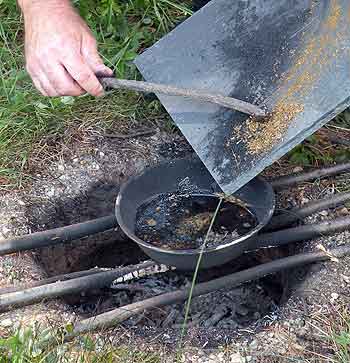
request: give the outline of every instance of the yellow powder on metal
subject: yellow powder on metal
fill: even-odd
[[[290,104],[280,103],[275,107],[274,111],[268,120],[264,123],[252,119],[247,122],[247,126],[250,131],[255,132],[260,136],[258,137],[253,137],[246,140],[249,150],[251,153],[255,154],[263,152],[271,147],[275,142],[277,140],[281,139],[286,128],[298,113],[303,112],[304,106],[300,104]]]
[[[326,27],[327,25],[329,29],[334,30],[336,29],[339,22],[339,20],[341,16],[341,7],[336,2],[336,0],[333,0],[331,6],[332,6],[331,11],[331,13],[326,21]]]
[[[255,121],[254,118],[251,118],[246,124],[249,131],[253,133],[259,131],[260,126],[258,121]]]
[[[329,15],[326,19],[323,25],[325,31],[319,37],[308,40],[305,47],[287,74],[282,75],[281,83],[286,89],[280,93],[284,95],[277,103],[269,119],[265,122],[258,121],[253,118],[246,120],[245,128],[234,128],[231,141],[241,139],[246,143],[247,149],[250,154],[256,154],[268,151],[277,143],[282,139],[290,125],[299,113],[303,112],[304,106],[300,100],[309,94],[321,76],[324,66],[328,65],[338,55],[338,49],[334,48],[342,37],[342,33],[333,31],[337,28],[340,21],[346,21],[342,15],[342,10],[337,0],[331,0]]]

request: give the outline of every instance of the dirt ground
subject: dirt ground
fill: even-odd
[[[37,165],[32,176],[32,180],[24,190],[4,192],[0,197],[0,232],[3,238],[65,225],[103,216],[113,212],[115,198],[122,183],[145,168],[168,158],[181,157],[191,153],[191,149],[181,136],[167,135],[157,131],[155,135],[126,140],[104,139],[97,136],[88,138],[83,142],[75,143],[63,154],[44,167]],[[333,349],[325,337],[330,330],[332,324],[342,313],[350,298],[350,258],[344,258],[339,263],[333,262],[319,264],[306,268],[295,269],[285,274],[288,294],[281,299],[281,303],[263,316],[257,316],[253,324],[240,328],[232,328],[227,335],[227,329],[215,329],[218,336],[216,343],[195,327],[189,328],[183,362],[288,362],[293,361],[328,362]],[[0,259],[0,288],[35,281],[50,275],[87,268],[104,258],[106,266],[115,266],[136,262],[143,255],[134,249],[128,253],[128,245],[122,243],[125,238],[119,228],[101,235],[97,243],[95,238],[89,238],[53,249],[46,248],[39,252],[10,255]],[[0,332],[22,324],[27,325],[34,321],[53,324],[67,323],[82,318],[79,309],[74,308],[74,296],[70,305],[60,300],[47,302],[3,314],[0,319]],[[303,204],[310,200],[332,194],[343,187],[347,175],[318,182],[308,183],[281,193],[278,197],[280,201],[279,209]],[[174,343],[171,332],[162,331],[163,336],[155,338],[160,332],[149,327],[149,336],[143,331],[140,335],[135,328],[120,327],[103,334],[123,335],[123,340],[140,347],[168,352],[163,355],[164,361],[173,361],[170,351]],[[314,251],[320,243],[327,249],[347,243],[350,232],[344,232],[334,236],[321,238],[315,241],[298,244],[292,251]],[[322,212],[307,219],[308,223],[348,214],[346,206]],[[268,176],[292,172],[294,168],[282,162],[264,172]],[[111,250],[115,249],[125,251],[123,260],[111,259]],[[115,241],[121,241],[120,245],[115,246]]]

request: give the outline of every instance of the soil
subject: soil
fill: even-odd
[[[320,330],[328,331],[330,322],[335,321],[350,298],[350,258],[344,258],[338,263],[317,264],[280,273],[230,289],[226,289],[193,299],[183,358],[184,362],[280,362],[312,360],[311,352],[317,352],[317,362],[331,362],[331,353],[320,336]],[[22,191],[10,191],[0,196],[0,231],[4,238],[70,224],[113,213],[115,198],[121,184],[131,176],[168,157],[185,156],[192,150],[181,137],[159,133],[153,136],[123,141],[93,138],[71,145],[69,154],[33,172],[33,184]],[[32,253],[14,254],[0,258],[0,286],[18,285],[35,281],[53,275],[97,266],[106,267],[133,264],[148,258],[118,229],[63,245],[39,250]],[[5,335],[8,330],[38,321],[45,325],[61,325],[103,312],[158,293],[188,286],[193,275],[169,271],[125,282],[124,289],[105,289],[101,291],[88,291],[78,296],[71,296],[63,300],[49,301],[0,315],[0,334]],[[118,344],[127,344],[132,348],[164,352],[162,362],[174,362],[172,353],[178,339],[184,312],[184,303],[147,312],[114,329],[101,333],[100,337],[118,339]],[[328,249],[348,242],[350,235],[348,231],[339,234],[278,249],[266,249],[243,256],[227,265],[201,272],[198,280],[203,281],[301,251],[313,251],[319,243]],[[277,195],[277,211],[303,204],[312,199],[325,197],[346,186],[349,175],[301,185],[295,188],[283,191]],[[307,218],[305,223],[313,223],[349,213],[347,207],[342,206]],[[266,170],[266,175],[274,176],[293,172],[293,167],[282,162]]]
[[[206,249],[211,249],[229,243],[246,234],[257,225],[257,221],[253,214],[249,210],[228,201],[223,201],[217,214],[210,233],[206,236],[220,200],[217,196],[183,194],[180,190],[172,193],[162,194],[155,197],[140,206],[136,216],[135,233],[141,239],[158,247],[166,249],[199,249],[205,241]]]

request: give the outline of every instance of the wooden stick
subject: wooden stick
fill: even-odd
[[[350,199],[350,191],[345,193],[339,193],[320,200],[315,200],[308,203],[301,207],[297,207],[287,210],[276,216],[272,218],[270,222],[262,231],[270,231],[283,228],[288,226],[295,222],[315,213],[329,208],[336,207],[342,204]]]
[[[249,115],[260,117],[264,117],[267,115],[265,111],[257,106],[244,101],[218,94],[214,94],[206,93],[205,91],[189,89],[184,89],[172,86],[140,81],[119,79],[108,77],[98,77],[102,85],[107,88],[124,89],[150,93],[159,93],[172,96],[178,96],[195,99],[206,102],[217,104],[224,107],[242,112]]]
[[[0,296],[4,294],[25,290],[31,288],[45,285],[53,283],[59,281],[64,281],[76,278],[92,275],[98,273],[107,271],[113,269],[93,268],[92,269],[86,270],[70,273],[65,274],[57,275],[47,278],[30,283],[26,284],[22,284],[18,286],[15,286],[0,288]]]
[[[251,250],[266,247],[275,247],[294,242],[298,242],[308,240],[319,237],[336,233],[339,233],[350,229],[350,217],[343,217],[324,221],[320,223],[311,224],[299,226],[261,234],[251,238]]]
[[[118,268],[108,271],[101,272],[86,276],[75,278],[65,281],[59,281],[41,286],[26,289],[1,295],[0,296],[0,313],[8,311],[14,308],[25,306],[39,302],[45,299],[51,299],[67,295],[74,293],[78,293],[92,289],[97,289],[109,286],[113,281],[119,277],[156,265],[156,263],[152,261],[148,261],[132,267]]]
[[[331,176],[347,172],[350,172],[350,163],[345,163],[343,164],[335,165],[330,167],[326,167],[309,172],[294,174],[278,177],[270,180],[271,185],[276,189],[280,189],[289,186],[302,182],[313,180],[318,178]]]
[[[65,243],[91,235],[115,228],[118,224],[114,215],[103,217],[85,222],[75,224],[67,226],[30,234],[18,237],[11,238],[0,241],[0,256],[27,250],[49,246],[53,246],[61,243]]]
[[[78,293],[93,288],[100,288],[108,285],[114,280],[121,276],[131,272],[130,269],[139,270],[155,265],[155,263],[150,261],[134,267],[117,269],[97,273],[93,275],[76,278],[66,281],[60,281],[53,283],[0,295],[0,312],[8,311],[12,308],[16,307],[29,305],[40,301],[44,299],[50,299],[74,293]],[[290,243],[301,241],[350,229],[350,217],[343,217],[315,224],[300,226],[280,231],[262,234],[252,238],[248,248],[257,249],[262,247],[279,246]]]

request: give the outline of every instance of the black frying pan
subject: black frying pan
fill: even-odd
[[[144,202],[160,194],[177,190],[179,182],[188,177],[203,193],[210,194],[216,193],[221,191],[219,187],[200,160],[192,158],[193,159],[181,159],[165,163],[155,167],[146,169],[143,173],[130,179],[121,189],[116,202],[116,215],[118,223],[126,235],[137,243],[144,252],[156,261],[170,266],[174,266],[180,270],[193,270],[196,266],[199,254],[199,250],[170,250],[157,247],[142,240],[135,235],[135,224],[137,210]],[[259,177],[254,179],[238,191],[234,195],[249,205],[249,209],[255,214],[258,223],[254,228],[244,235],[216,248],[206,250],[203,255],[200,268],[208,268],[223,264],[241,255],[246,251],[262,247],[261,244],[257,245],[251,237],[257,234],[269,221],[274,211],[275,204],[273,188],[263,179]]]

